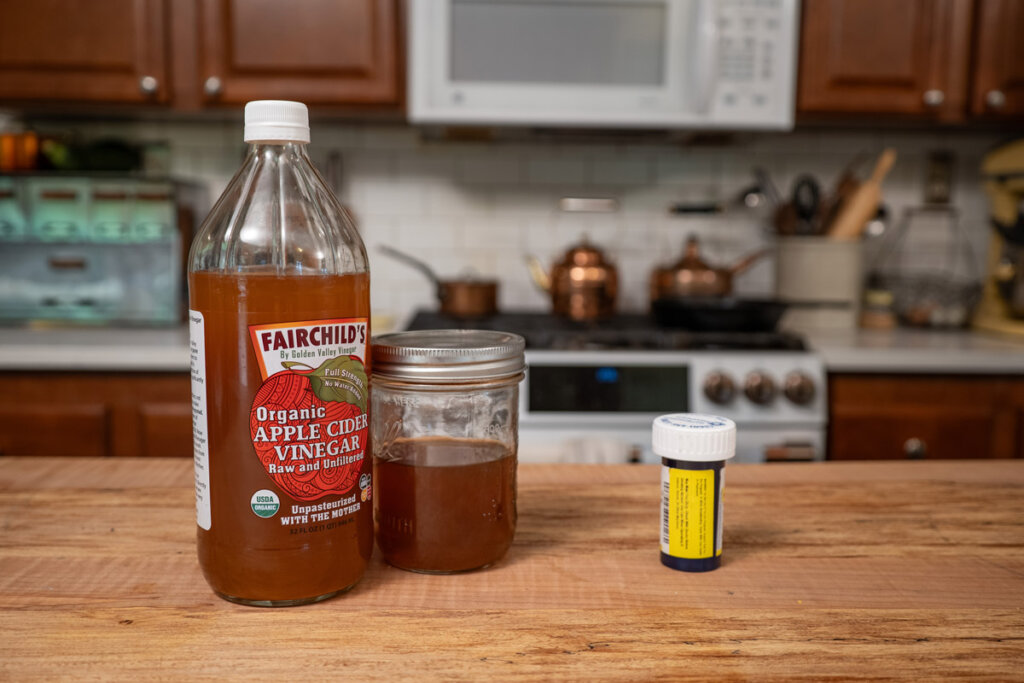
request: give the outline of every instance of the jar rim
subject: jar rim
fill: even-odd
[[[372,339],[373,374],[388,378],[430,384],[463,383],[469,381],[486,381],[518,375],[525,370],[525,340],[519,335],[499,331],[479,330],[442,329],[436,330],[408,331],[377,336]]]

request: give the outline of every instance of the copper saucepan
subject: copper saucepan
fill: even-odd
[[[426,263],[386,245],[380,245],[380,250],[389,256],[415,268],[428,277],[434,285],[441,313],[456,318],[480,318],[494,315],[497,311],[497,302],[498,282],[492,279],[465,277],[453,279],[441,279]]]

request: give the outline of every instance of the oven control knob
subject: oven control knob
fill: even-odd
[[[807,405],[812,401],[816,392],[815,382],[805,373],[799,371],[795,371],[790,373],[786,376],[783,391],[786,397],[795,404],[800,405]]]
[[[744,385],[744,392],[748,399],[753,402],[760,405],[766,405],[772,402],[776,395],[776,386],[774,380],[766,373],[762,371],[753,371],[747,375]]]
[[[732,401],[736,392],[736,385],[732,378],[724,372],[716,370],[708,374],[703,385],[703,390],[706,397],[715,404],[724,405]]]

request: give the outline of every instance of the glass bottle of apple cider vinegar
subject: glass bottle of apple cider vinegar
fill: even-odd
[[[326,599],[353,586],[362,577],[373,547],[371,465],[368,446],[369,272],[365,250],[356,229],[311,162],[305,147],[310,141],[307,108],[298,102],[257,101],[246,104],[244,140],[250,145],[245,161],[206,219],[190,250],[188,271],[198,556],[205,578],[217,594],[236,603],[264,606],[294,605]]]

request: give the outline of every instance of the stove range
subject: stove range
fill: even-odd
[[[521,334],[526,340],[527,375],[520,396],[520,459],[524,461],[601,462],[631,461],[658,462],[650,449],[650,422],[658,415],[671,412],[698,412],[727,416],[737,423],[737,462],[764,462],[824,459],[827,414],[825,370],[820,359],[799,336],[783,332],[759,333],[724,333],[660,328],[649,315],[622,314],[598,322],[578,323],[544,313],[509,312],[478,320],[459,320],[431,312],[420,312],[410,322],[409,329],[465,328],[499,330]]]

